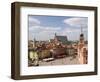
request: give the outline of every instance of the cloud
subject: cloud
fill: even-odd
[[[51,31],[57,31],[61,30],[61,27],[54,27],[42,26],[31,26],[33,27],[29,28],[29,31],[32,32],[37,32],[48,31],[46,32]]]
[[[54,37],[54,33],[51,31],[46,32],[48,31],[41,31],[43,32],[36,33],[32,33],[32,35],[35,39],[36,37],[36,40],[45,40],[43,41],[48,40],[55,38]]]
[[[86,17],[81,18],[83,17],[78,18],[80,17],[76,18],[72,18],[66,19],[63,21],[64,23],[69,25],[73,27],[82,27],[80,26],[84,27],[88,27],[87,26],[88,21]]]
[[[41,26],[37,25],[39,26],[33,26],[30,28],[29,29],[29,39],[33,39],[36,38],[38,40],[49,40],[49,39],[54,37],[54,34],[60,31],[61,31],[61,27],[53,27],[45,26]]]
[[[55,33],[61,30],[61,27],[55,27],[45,26],[41,25],[41,21],[40,21],[37,19],[33,17],[29,17],[28,22],[29,20],[29,27],[28,32],[29,30],[29,39],[32,39],[36,38],[38,40],[48,40],[54,36],[54,32]]]
[[[33,28],[28,28],[30,29],[29,32],[29,38],[32,39],[36,38],[36,40],[49,40],[54,38],[55,33],[57,33],[57,35],[63,35],[68,37],[68,40],[78,40],[79,38],[79,34],[80,36],[81,30],[80,29],[68,28],[65,27],[64,29],[61,29],[61,27],[50,27],[36,26],[31,27]],[[85,35],[86,36],[87,35],[85,31],[87,31],[87,28],[85,28],[84,27],[83,32]]]
[[[83,30],[83,31],[86,37],[87,35],[88,34],[84,31],[87,31],[87,27],[86,29],[87,25],[87,18],[72,18],[66,19],[63,21],[66,25],[67,24],[68,27],[57,27],[43,26],[39,20],[35,18],[31,17],[29,17],[29,39],[31,39],[31,40],[35,38],[37,39],[35,40],[49,40],[54,38],[54,34],[57,33],[58,35],[62,35],[67,36],[69,40],[78,40],[79,38],[79,37],[81,30],[80,28],[73,28],[76,27],[80,27],[81,25],[85,27]]]
[[[63,35],[68,37],[68,40],[79,40],[79,38],[81,31],[80,29],[69,28],[65,28],[59,32],[58,33],[59,35]],[[87,39],[87,30],[89,29],[85,28],[84,27],[83,32],[85,39]]]
[[[36,26],[36,25],[40,25],[40,21],[37,19],[29,16],[28,20],[29,24],[29,27]]]
[[[58,27],[47,27],[43,29],[50,31],[51,29],[51,31],[54,30],[60,30],[62,28]]]
[[[81,17],[75,18],[76,17],[73,18],[65,19],[63,22],[68,26],[70,27],[66,27],[62,32],[63,35],[67,35],[68,39],[71,40],[79,40],[79,36],[81,32],[81,28],[80,27],[84,28],[83,29],[83,31],[85,38],[86,39],[87,39],[87,35],[88,27],[87,29],[88,23],[88,19],[85,17]]]

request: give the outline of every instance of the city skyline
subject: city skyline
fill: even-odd
[[[81,32],[81,28],[84,30],[82,31],[86,40],[87,40],[88,36],[87,33],[88,35],[88,18],[86,17],[82,17],[66,16],[41,16],[33,15],[29,15],[28,18],[28,28],[29,36],[29,40],[33,40],[34,38],[39,41],[49,40],[54,38],[56,32],[57,35],[63,36],[67,36],[68,40],[79,40],[79,37]]]

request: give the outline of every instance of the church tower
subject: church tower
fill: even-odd
[[[84,36],[82,27],[81,26],[81,31],[80,38],[80,42],[82,42],[83,44],[84,40]]]
[[[56,32],[55,34],[55,38],[57,36]]]

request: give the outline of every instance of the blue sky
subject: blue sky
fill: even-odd
[[[29,15],[28,18],[28,22],[29,36],[29,40],[34,40],[32,39],[36,38],[36,40],[46,40],[53,39],[54,37],[55,32],[57,35],[67,36],[69,40],[79,40],[79,35],[81,32],[81,27],[82,27],[85,38],[86,40],[87,38],[88,27],[87,29],[88,25],[88,18],[86,17],[82,17],[66,16],[43,16]]]

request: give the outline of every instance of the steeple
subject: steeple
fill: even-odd
[[[34,39],[34,43],[36,41],[35,37]]]
[[[55,34],[55,38],[57,36],[56,32]]]
[[[83,43],[84,39],[83,29],[81,25],[81,29],[80,40],[81,41],[82,41]]]
[[[83,29],[81,25],[81,34],[83,34]]]

